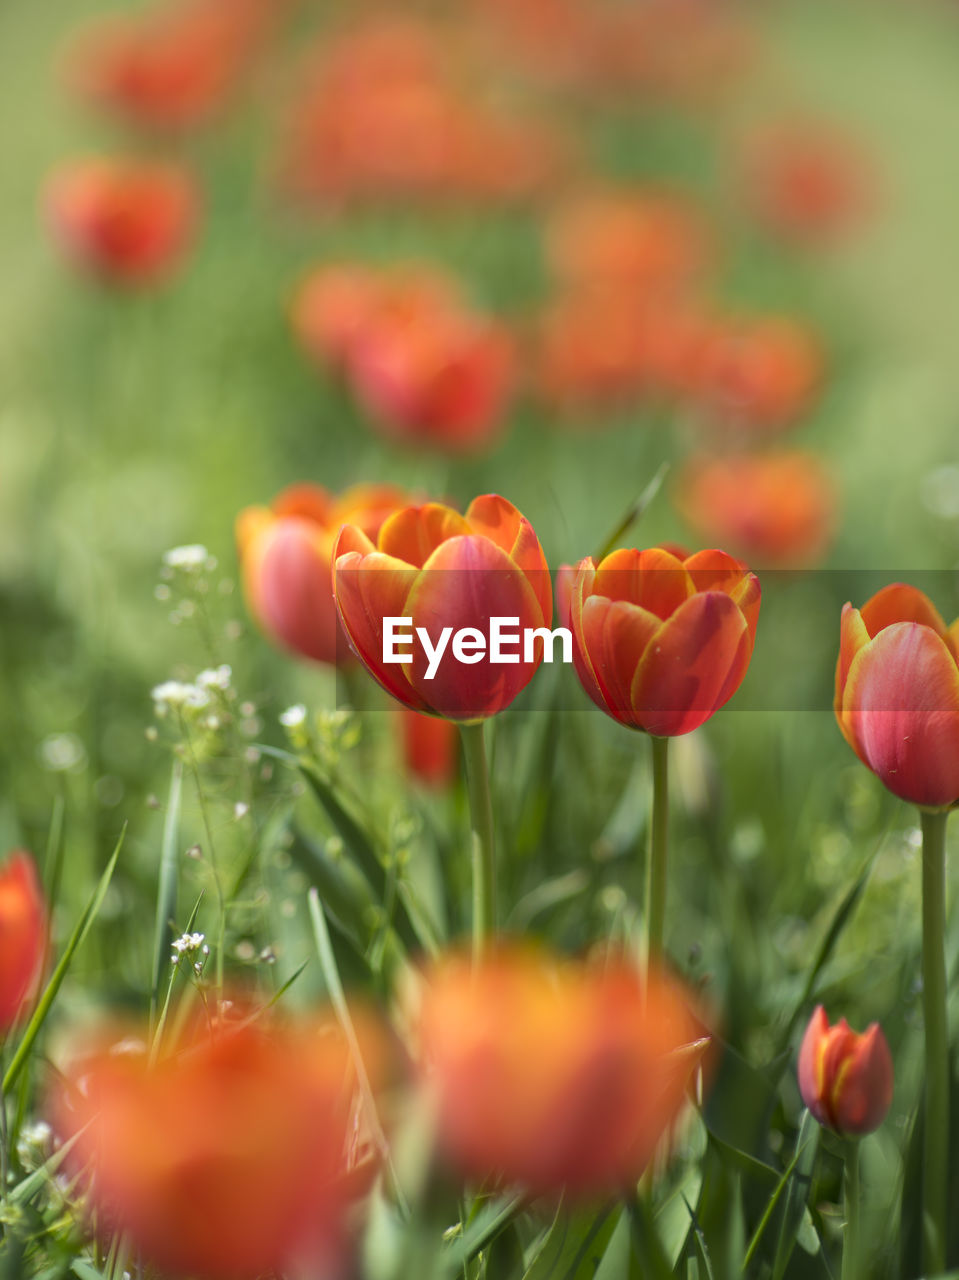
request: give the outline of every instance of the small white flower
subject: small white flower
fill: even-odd
[[[178,956],[182,954],[190,954],[202,948],[205,940],[205,934],[195,932],[193,933],[185,933],[173,941],[172,945],[174,953]]]
[[[164,553],[162,558],[165,565],[172,569],[184,571],[190,573],[200,572],[209,565],[211,558],[207,548],[201,544],[192,544],[173,548]]]
[[[305,724],[307,716],[307,710],[304,704],[294,704],[280,714],[279,721],[282,726],[288,729],[299,728]]]
[[[234,807],[234,817],[237,819],[242,819],[249,813],[249,805],[244,802],[237,802]]]
[[[214,668],[205,669],[198,674],[195,683],[200,689],[227,691],[230,687],[232,675],[232,667],[226,663]]]
[[[208,705],[210,696],[207,691],[194,684],[171,680],[154,687],[151,692],[155,714],[162,717],[166,715],[173,709],[181,708],[200,709]]]

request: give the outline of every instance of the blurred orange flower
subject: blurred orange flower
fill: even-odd
[[[97,20],[79,35],[69,53],[67,74],[72,87],[82,96],[116,114],[137,127],[151,130],[188,129],[205,123],[222,109],[262,44],[279,5],[268,0],[178,0],[137,13]]]
[[[691,458],[681,471],[674,492],[677,508],[689,524],[705,539],[727,545],[754,561],[765,561],[772,566],[809,566],[821,560],[835,530],[837,499],[836,487],[824,462],[811,453],[793,452]]]
[[[836,239],[860,225],[869,212],[873,194],[871,176],[864,153],[834,128],[795,121],[764,128],[747,143],[743,162],[746,199],[758,218],[773,232],[794,240],[819,244]]]
[[[127,1231],[134,1248],[162,1271],[209,1280],[249,1280],[271,1271],[302,1266],[307,1274],[337,1274],[346,1246],[346,1212],[371,1178],[357,1158],[355,1072],[344,1038],[332,1025],[307,1030],[262,1021],[198,1028],[177,1053],[150,1066],[147,1054],[126,1046],[93,1055],[71,1066],[51,1102],[53,1124],[62,1138],[76,1138],[69,1163],[91,1175],[91,1194],[102,1229]]]
[[[289,193],[324,203],[369,199],[513,200],[534,194],[564,164],[564,148],[547,125],[523,115],[493,109],[468,89],[450,67],[456,60],[456,33],[411,17],[392,15],[368,19],[325,43],[291,109],[281,168],[282,183]]]
[[[70,161],[55,171],[45,192],[45,210],[54,234],[67,257],[107,281],[128,285],[148,285],[166,277],[177,267],[194,233],[199,211],[199,192],[187,171],[170,162],[93,158]]]
[[[568,1193],[576,1198],[615,1194],[633,1186],[680,1115],[691,1078],[702,1061],[708,1042],[683,988],[665,975],[652,973],[645,980],[622,960],[592,967],[528,950],[508,949],[490,954],[475,971],[464,956],[446,957],[428,974],[419,1020],[424,1084],[436,1100],[439,1142],[449,1161],[466,1177],[481,1182],[497,1177],[537,1194]]]
[[[689,286],[700,279],[711,260],[713,249],[711,233],[701,212],[687,199],[653,190],[625,188],[590,192],[573,199],[556,212],[546,228],[546,253],[549,266],[560,283],[582,290],[612,290],[642,305],[649,293],[669,293]]]
[[[691,378],[690,395],[705,415],[717,425],[747,433],[785,430],[810,408],[820,388],[824,371],[824,359],[820,343],[811,331],[799,323],[781,316],[755,319],[719,321],[699,347]]]
[[[13,851],[0,865],[0,1041],[30,1007],[36,998],[45,963],[48,935],[47,913],[33,858],[24,851]]]
[[[302,347],[312,359],[335,368],[345,368],[366,333],[377,324],[395,325],[416,324],[420,316],[431,317],[437,310],[458,307],[462,301],[459,286],[452,276],[433,264],[410,263],[379,267],[351,261],[346,261],[318,267],[308,274],[295,294],[292,306],[293,329]]]
[[[353,659],[339,627],[333,595],[332,550],[341,525],[352,524],[374,539],[387,516],[408,502],[408,495],[388,485],[357,485],[337,497],[318,485],[303,483],[286,488],[269,507],[255,506],[241,510],[236,523],[236,538],[247,604],[251,613],[275,643],[301,657],[332,664]]]

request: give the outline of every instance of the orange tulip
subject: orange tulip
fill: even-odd
[[[456,728],[450,721],[438,717],[427,715],[401,707],[398,716],[404,763],[408,773],[426,787],[440,789],[449,785],[456,774],[458,743]]]
[[[152,130],[180,130],[203,125],[223,108],[265,36],[272,18],[269,0],[182,0],[132,16],[119,16],[96,21],[82,33],[69,54],[68,80],[79,94],[141,128]]]
[[[366,333],[381,324],[401,326],[418,324],[419,318],[460,305],[459,289],[452,277],[433,265],[406,264],[385,269],[354,262],[342,262],[318,268],[309,274],[296,294],[292,310],[293,328],[303,348],[313,359],[336,368],[346,368]]]
[[[658,973],[644,980],[622,960],[591,967],[527,950],[493,951],[475,970],[463,956],[446,957],[428,976],[419,1021],[424,1085],[435,1100],[439,1145],[461,1175],[481,1183],[497,1177],[537,1195],[567,1193],[576,1198],[616,1194],[633,1187],[681,1112],[690,1080],[706,1049],[703,1030],[678,983]]]
[[[569,613],[575,667],[586,692],[613,719],[661,738],[682,735],[700,726],[733,696],[746,673],[752,653],[760,605],[760,584],[742,563],[719,550],[705,550],[683,558],[661,546],[644,551],[619,549],[604,558],[597,567],[589,556],[576,566],[569,589]]]
[[[199,200],[197,189],[186,171],[171,163],[96,158],[70,162],[57,170],[48,184],[45,204],[52,230],[67,257],[109,282],[131,285],[150,284],[167,276],[179,263],[193,235],[198,216]]]
[[[491,618],[511,619],[510,631],[548,627],[552,614],[552,588],[545,558],[532,526],[509,502],[496,494],[475,498],[464,516],[448,507],[433,503],[396,512],[383,523],[375,544],[362,529],[349,524],[340,531],[334,551],[334,588],[340,619],[353,650],[378,682],[405,706],[467,723],[484,719],[506,708],[529,682],[543,658],[543,646],[538,642],[529,661],[522,644],[512,648],[504,663],[491,662]],[[410,624],[393,632],[396,643],[390,644],[388,619],[407,619]],[[458,654],[456,640],[474,633]],[[392,663],[385,660],[388,647],[394,656]]]
[[[349,375],[354,391],[384,435],[401,442],[439,448],[452,453],[475,452],[490,445],[500,428],[513,382],[514,359],[512,339],[501,325],[462,309],[441,308],[414,318],[382,315],[363,332],[351,357]]]
[[[648,292],[669,292],[687,286],[702,275],[711,255],[710,235],[697,208],[678,197],[655,192],[625,190],[589,193],[560,210],[547,229],[547,257],[555,275],[565,285],[583,289],[611,289],[638,302]]]
[[[718,424],[738,430],[767,432],[785,429],[811,406],[823,377],[823,356],[818,343],[809,330],[788,319],[773,318],[716,325],[711,336],[701,345],[691,379],[690,394],[706,415]]]
[[[285,489],[269,507],[250,507],[241,512],[237,519],[236,536],[248,609],[275,643],[301,657],[332,664],[350,657],[340,633],[332,590],[332,552],[338,529],[346,522],[354,525],[373,538],[388,515],[407,501],[406,495],[391,486],[357,486],[336,497],[317,485],[301,484]]]
[[[842,612],[840,657],[837,662],[834,709],[840,729],[858,756],[895,795],[924,807],[939,808],[959,802],[959,620],[948,627],[926,594],[907,584],[893,584],[880,590],[860,610],[847,603]]]
[[[0,1041],[29,1008],[36,997],[45,962],[48,930],[46,910],[34,863],[30,855],[21,851],[15,851],[7,856],[0,868]]]
[[[830,1026],[823,1005],[818,1005],[805,1031],[799,1054],[798,1073],[800,1091],[805,1105],[820,1123],[841,1134],[856,1136],[871,1133],[880,1126],[890,1108],[893,1092],[893,1065],[888,1045],[878,1023],[874,1023],[863,1033],[852,1032],[844,1018],[835,1026]]]
[[[686,520],[704,537],[730,546],[752,559],[778,566],[810,565],[822,558],[834,530],[836,510],[836,490],[825,464],[813,455],[799,452],[692,458],[681,471],[675,494],[677,507]]]
[[[199,1029],[176,1054],[151,1066],[144,1051],[101,1052],[73,1066],[51,1106],[54,1125],[62,1138],[75,1137],[70,1166],[90,1172],[92,1199],[106,1230],[126,1231],[133,1247],[162,1272],[208,1280],[248,1280],[289,1267],[313,1275],[335,1273],[344,1252],[347,1210],[365,1178],[361,1168],[351,1168],[351,1154],[356,1152],[354,1071],[347,1045],[337,1029],[267,1026],[261,1021]]]

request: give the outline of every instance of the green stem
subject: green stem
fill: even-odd
[[[647,949],[646,954],[647,964],[660,962],[663,950],[668,852],[668,751],[669,739],[664,737],[651,737],[653,768],[653,794],[646,885]]]
[[[847,1140],[844,1163],[845,1228],[842,1255],[841,1280],[856,1280],[863,1274],[861,1270],[860,1189],[860,1143],[855,1137]]]
[[[949,1087],[945,959],[944,954],[945,917],[945,839],[948,811],[922,811],[922,964],[926,1073],[924,1132],[923,1208],[923,1261],[925,1274],[937,1274],[945,1269],[949,1119]]]
[[[488,768],[485,746],[483,722],[459,725],[461,735],[467,778],[470,805],[473,894],[473,911],[472,930],[474,963],[482,955],[488,938],[495,931],[496,909],[496,876],[494,830]]]

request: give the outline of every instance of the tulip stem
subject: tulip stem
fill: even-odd
[[[488,766],[484,737],[484,723],[460,724],[470,804],[473,899],[472,937],[474,962],[478,961],[485,949],[488,938],[495,930],[496,908],[496,875],[494,830]]]
[[[653,789],[649,847],[647,863],[646,890],[647,942],[646,953],[647,965],[661,961],[663,949],[668,849],[669,796],[668,791],[668,737],[651,737],[653,769]]]
[[[842,1257],[841,1280],[857,1280],[862,1273],[860,1266],[861,1235],[860,1228],[860,1143],[858,1138],[847,1139],[844,1160],[844,1182],[845,1224]]]
[[[926,1072],[923,1190],[923,1264],[925,1274],[937,1274],[945,1269],[949,1116],[949,1084],[945,963],[944,952],[945,918],[945,836],[948,811],[925,811],[921,811],[922,843],[922,966]]]

